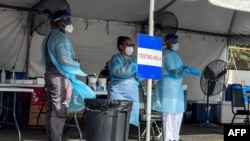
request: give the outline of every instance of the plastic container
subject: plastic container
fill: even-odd
[[[13,68],[11,77],[10,82],[10,83],[15,84],[16,83],[16,79],[15,70]]]
[[[187,108],[187,94],[188,86],[186,85],[181,86],[183,87],[184,95],[184,109],[186,112]]]
[[[6,73],[4,69],[4,67],[1,73],[1,83],[5,83],[6,79]]]
[[[129,128],[129,123],[130,115],[132,107],[132,102],[130,101],[122,100],[104,99],[100,99],[96,98],[98,99],[85,99],[86,113],[86,127],[86,141],[126,141],[128,140]]]
[[[98,83],[97,90],[98,91],[106,91],[107,83],[107,78],[98,78],[97,83]]]
[[[93,76],[89,76],[88,79],[88,85],[92,90],[96,91],[97,82],[97,78]]]

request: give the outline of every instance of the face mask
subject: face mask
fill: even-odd
[[[127,46],[129,47],[126,47],[125,53],[129,56],[133,54],[133,47],[131,46]]]
[[[73,29],[74,29],[72,24],[67,25],[65,27],[65,31],[69,33],[72,33]]]
[[[177,51],[179,48],[179,44],[177,43],[174,44],[173,43],[171,48],[173,51]]]

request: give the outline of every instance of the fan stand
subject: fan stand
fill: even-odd
[[[212,91],[208,88],[211,88],[211,84],[212,86],[214,81],[215,82],[214,80],[209,80],[207,86],[208,84],[207,94],[206,109],[205,107],[206,111],[206,125],[214,126],[218,126],[214,124],[211,124],[209,121],[210,106],[209,105],[209,96],[212,95],[213,91]]]
[[[209,102],[209,95],[207,95],[207,99],[206,108],[205,107],[206,111],[206,123],[209,124],[209,115],[210,111]]]

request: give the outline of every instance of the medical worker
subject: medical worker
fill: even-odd
[[[201,76],[201,72],[198,69],[189,67],[184,65],[180,57],[176,52],[179,48],[178,39],[178,35],[166,35],[165,39],[166,47],[163,51],[162,74],[161,78],[158,82],[153,92],[152,99],[152,109],[157,111],[162,112],[163,130],[163,135],[164,141],[176,141],[180,140],[179,134],[183,116],[184,110],[184,92],[182,87],[183,77],[188,76],[186,75],[192,74],[197,76]]]
[[[64,10],[61,10],[54,13],[52,23],[53,29],[48,36],[43,39],[41,50],[42,55],[41,63],[45,68],[45,86],[47,90],[47,100],[46,125],[46,132],[48,136],[49,141],[62,141],[62,134],[68,111],[75,112],[82,110],[84,107],[84,98],[95,98],[95,93],[85,84],[79,80],[75,78],[75,75],[86,76],[86,75],[80,68],[80,60],[75,57],[75,53],[72,45],[69,38],[65,34],[65,32],[71,33],[73,30],[73,26],[70,17],[71,14]]]
[[[135,125],[133,126],[138,126],[139,122],[139,94],[138,90],[139,84],[137,77],[136,79],[137,66],[137,62],[136,58],[133,54],[134,50],[134,45],[129,37],[123,36],[119,36],[117,40],[117,48],[119,51],[119,53],[113,55],[111,59],[108,63],[108,66],[110,74],[110,80],[108,83],[108,99],[128,100],[133,102],[133,104],[130,119],[130,124]]]

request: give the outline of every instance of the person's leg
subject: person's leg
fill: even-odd
[[[70,82],[68,79],[57,77],[50,77],[46,82],[47,92],[49,96],[47,116],[46,115],[47,121],[46,126],[47,132],[48,138],[49,136],[49,141],[61,141],[62,139],[62,134],[64,126],[66,119],[66,114],[67,110],[64,104],[63,105],[66,90],[65,90]]]
[[[51,117],[52,105],[51,103],[52,99],[49,93],[49,88],[47,88],[47,93],[46,91],[47,95],[47,104],[46,117],[46,121],[45,125],[46,133],[48,137],[48,141],[51,141],[50,136],[51,138],[50,131],[51,133],[50,128],[51,122],[50,124],[51,119],[50,121]]]
[[[163,124],[163,135],[164,141],[174,140],[173,132],[174,132],[173,128],[174,124],[173,114],[167,113],[163,113],[162,118],[163,122],[162,120]]]
[[[180,138],[180,134],[179,136],[180,130],[180,128],[182,123],[183,113],[178,113],[174,114],[174,120],[175,120],[173,125],[174,127],[173,132],[174,140],[178,141]]]

